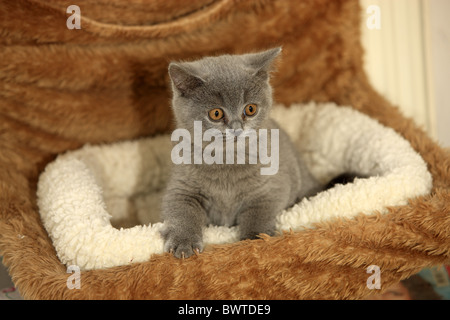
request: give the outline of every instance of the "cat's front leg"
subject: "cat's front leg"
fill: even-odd
[[[205,222],[205,214],[204,210],[198,201],[194,198],[184,194],[174,194],[168,194],[164,197],[162,207],[162,212],[164,220],[164,227],[161,233],[165,241],[164,248],[164,252],[172,252],[175,257],[180,258],[188,258],[196,252],[201,252],[203,249],[202,228]]]
[[[250,207],[241,212],[238,217],[239,232],[240,240],[251,239],[257,239],[259,234],[263,233],[271,236],[275,234],[276,214],[278,211],[271,206],[267,206],[262,203],[261,204]]]

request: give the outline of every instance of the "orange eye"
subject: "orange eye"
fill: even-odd
[[[256,114],[257,109],[257,105],[255,104],[248,104],[244,109],[244,114],[247,116],[252,116]]]
[[[223,110],[219,108],[216,108],[209,111],[209,115],[210,119],[214,121],[218,121],[222,119],[224,115]]]

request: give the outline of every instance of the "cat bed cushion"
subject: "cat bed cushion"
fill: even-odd
[[[149,260],[152,254],[163,254],[163,241],[159,233],[163,224],[159,219],[159,206],[170,166],[170,151],[172,146],[169,135],[98,146],[88,145],[79,150],[66,153],[50,163],[40,178],[38,186],[38,204],[43,223],[51,238],[61,261],[67,265],[75,265],[84,270],[118,266]],[[344,172],[353,172],[370,177],[345,185],[338,185],[277,214],[277,232],[298,231],[309,228],[320,222],[332,221],[339,218],[350,218],[360,214],[387,213],[386,206],[405,205],[408,199],[428,194],[432,185],[431,176],[423,159],[413,150],[408,142],[391,129],[381,125],[376,121],[350,108],[327,104],[311,103],[307,105],[294,105],[287,109],[281,105],[275,108],[274,117],[288,133],[304,157],[308,166],[316,177],[325,184],[334,177]],[[238,241],[237,227],[209,226],[204,228],[204,244],[224,244]],[[111,226],[111,221],[130,224],[138,220],[139,226],[118,229]]]

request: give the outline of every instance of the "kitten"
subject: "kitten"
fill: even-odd
[[[240,55],[225,55],[214,57],[207,57],[197,61],[170,63],[169,70],[173,93],[172,107],[177,127],[185,129],[192,135],[194,134],[194,121],[201,121],[203,132],[213,128],[222,131],[224,145],[232,139],[235,147],[240,134],[251,130],[268,129],[278,129],[278,170],[275,174],[261,175],[262,163],[251,164],[248,159],[245,164],[189,164],[183,163],[174,165],[162,203],[162,213],[165,225],[162,235],[165,240],[164,251],[173,253],[176,257],[189,257],[196,251],[200,252],[203,248],[202,235],[202,227],[208,224],[231,226],[238,224],[241,239],[254,239],[261,233],[274,235],[276,215],[283,210],[291,206],[304,197],[313,195],[324,188],[313,177],[301,160],[294,146],[287,135],[269,116],[272,105],[272,91],[269,81],[272,62],[279,54],[282,48],[275,48],[264,52]],[[205,148],[204,141],[200,147]],[[230,136],[231,128],[234,135]]]

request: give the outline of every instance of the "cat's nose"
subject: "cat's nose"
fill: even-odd
[[[242,124],[240,121],[236,120],[235,120],[230,123],[231,130],[232,129],[234,130],[233,133],[235,136],[239,136],[243,131]]]
[[[235,128],[234,133],[235,136],[239,136],[243,131],[243,129],[236,129]]]

